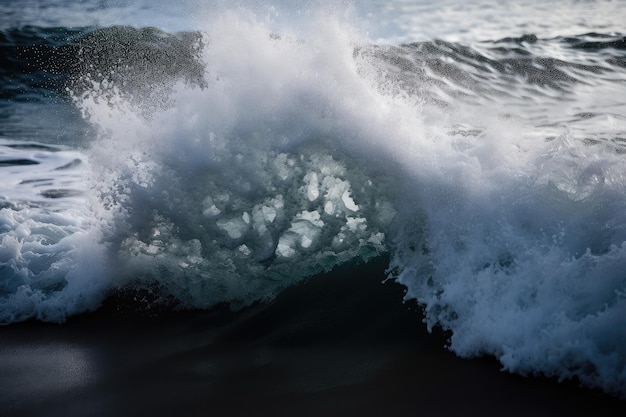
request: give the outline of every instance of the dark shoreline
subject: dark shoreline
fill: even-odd
[[[404,288],[392,282],[380,284],[386,267],[384,259],[356,267],[342,267],[285,291],[273,303],[256,305],[233,313],[226,306],[207,311],[129,315],[109,304],[94,313],[73,318],[63,325],[28,322],[0,328],[0,416],[208,416],[299,416],[460,415],[468,413],[486,415],[581,416],[626,415],[626,402],[592,390],[579,388],[575,382],[559,383],[553,379],[505,374],[494,359],[461,360],[444,348],[446,338],[442,333],[428,334],[421,322],[419,307],[401,302]]]

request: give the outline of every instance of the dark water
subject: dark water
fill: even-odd
[[[1,375],[0,412],[7,415],[135,415],[142,412],[157,416],[174,414],[205,415],[208,410],[217,415],[336,415],[368,415],[424,412],[434,415],[453,415],[479,411],[485,415],[557,415],[592,416],[602,409],[604,415],[622,415],[624,403],[595,391],[581,391],[575,383],[559,383],[554,379],[527,378],[500,372],[497,362],[489,359],[463,360],[443,348],[446,338],[440,331],[430,335],[421,326],[417,305],[396,303],[404,288],[392,282],[381,284],[377,277],[385,273],[385,260],[355,267],[344,267],[283,291],[272,304],[260,304],[234,314],[225,307],[202,312],[159,313],[130,311],[128,305],[107,302],[97,313],[72,319],[62,326],[31,322],[4,328],[0,356]]]

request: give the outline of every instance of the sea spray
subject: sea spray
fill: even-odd
[[[360,139],[354,135],[352,123],[359,119],[352,91],[364,83],[356,72],[351,43],[336,38],[346,34],[331,24],[312,42],[272,34],[263,24],[229,14],[206,34],[202,59],[206,67],[205,82],[195,84],[167,78],[172,95],[164,100],[106,79],[90,81],[94,87],[74,98],[84,114],[99,130],[99,138],[91,145],[90,159],[94,167],[94,188],[110,217],[105,239],[115,267],[116,284],[119,288],[155,286],[186,308],[205,308],[225,301],[237,306],[272,298],[280,289],[343,262],[368,259],[385,251],[385,230],[395,214],[391,201],[394,191],[387,181],[376,181],[350,157],[350,148]],[[331,38],[335,39],[335,48],[324,47]],[[141,71],[135,71],[132,77],[142,77]]]

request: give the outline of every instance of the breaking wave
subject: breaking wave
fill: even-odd
[[[468,45],[439,41],[390,46],[374,45],[331,17],[316,22],[316,32],[305,39],[289,33],[277,34],[252,15],[223,13],[202,32],[169,34],[153,28],[107,27],[74,30],[30,28],[3,32],[3,56],[20,83],[2,83],[2,94],[18,102],[28,96],[65,100],[77,108],[88,135],[76,148],[4,139],[0,144],[0,169],[6,181],[0,190],[0,320],[5,324],[32,318],[60,322],[71,315],[97,308],[108,295],[127,291],[150,295],[144,302],[175,308],[207,308],[225,302],[236,308],[273,298],[281,289],[339,265],[390,255],[390,277],[407,286],[407,296],[424,306],[426,324],[451,330],[450,349],[463,356],[494,355],[508,371],[569,377],[619,396],[626,392],[626,278],[625,141],[623,36],[597,34],[543,39],[530,35]],[[36,60],[43,74],[26,77]]]

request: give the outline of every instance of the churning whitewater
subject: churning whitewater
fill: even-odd
[[[55,323],[96,308],[111,294],[127,291],[150,295],[137,309],[153,305],[190,309],[229,303],[234,309],[274,298],[282,289],[341,264],[353,264],[382,256],[390,256],[389,276],[407,287],[406,299],[416,299],[424,308],[426,325],[451,330],[450,349],[462,356],[494,355],[508,371],[579,379],[581,383],[620,396],[626,395],[626,214],[626,59],[625,36],[611,32],[543,37],[531,34],[462,43],[435,39],[400,44],[374,43],[340,18],[320,14],[305,31],[277,31],[267,20],[247,11],[217,13],[198,31],[168,33],[152,27],[110,26],[70,29],[29,26],[2,30],[4,78],[12,71],[13,84],[3,81],[3,94],[15,103],[16,115],[28,113],[29,95],[47,103],[47,111],[80,125],[85,138],[58,142],[10,136],[12,119],[8,116],[0,146],[0,322],[7,324],[34,318]]]

